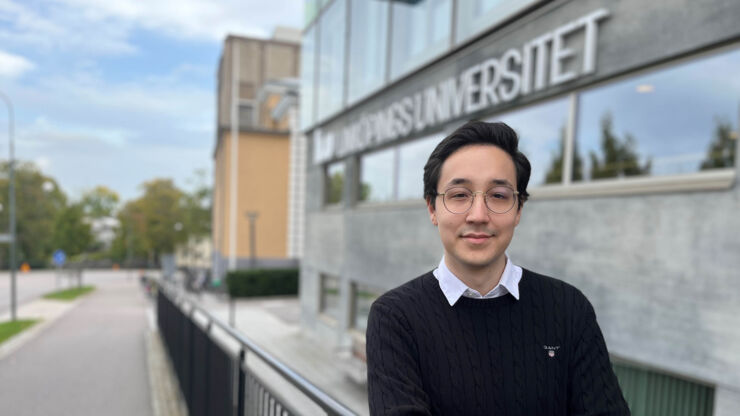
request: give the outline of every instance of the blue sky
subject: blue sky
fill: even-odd
[[[18,160],[32,161],[46,174],[55,178],[72,199],[97,185],[105,185],[115,190],[125,200],[138,197],[141,182],[157,178],[173,178],[180,187],[187,189],[196,169],[205,170],[211,182],[215,119],[215,80],[222,42],[227,34],[268,38],[276,25],[301,27],[303,22],[303,0],[231,0],[219,1],[197,0],[56,0],[38,1],[0,0],[0,90],[12,99],[16,115],[16,156]],[[0,159],[8,157],[6,109],[0,107]]]

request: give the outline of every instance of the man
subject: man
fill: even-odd
[[[519,151],[517,134],[505,124],[471,121],[441,141],[431,154],[424,169],[424,194],[432,224],[438,228],[444,252],[438,268],[384,294],[372,306],[367,327],[367,352],[370,414],[501,415],[628,415],[629,411],[610,364],[606,347],[591,304],[578,289],[562,281],[526,270],[512,263],[505,254],[522,214],[531,167],[526,157]]]

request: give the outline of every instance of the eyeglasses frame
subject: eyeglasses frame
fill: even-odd
[[[465,211],[458,213],[454,212],[448,208],[445,202],[445,200],[443,197],[443,204],[446,210],[452,214],[459,215],[467,213],[473,206],[475,202],[475,198],[477,194],[483,194],[484,202],[485,207],[486,206],[487,210],[495,214],[504,214],[509,212],[516,204],[519,196],[519,192],[511,187],[506,185],[497,185],[492,187],[485,191],[471,191],[472,195],[472,200],[470,205]],[[512,204],[512,206],[503,212],[497,212],[492,210],[488,205],[486,201],[486,195],[488,191],[497,187],[505,187],[512,190],[514,197],[514,201]],[[441,193],[437,192],[436,196],[443,196],[452,189],[459,188],[468,189],[464,187],[460,186],[451,188],[446,191]]]

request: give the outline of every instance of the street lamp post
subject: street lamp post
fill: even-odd
[[[256,268],[256,220],[258,217],[259,213],[255,211],[248,211],[246,214],[248,218],[249,222],[249,239],[250,261],[250,269]]]
[[[0,92],[0,98],[6,103],[8,110],[8,126],[9,148],[9,197],[10,247],[10,254],[9,263],[11,279],[11,320],[15,322],[16,318],[16,229],[15,206],[14,160],[14,142],[13,138],[14,118],[13,106],[11,101],[4,93]]]

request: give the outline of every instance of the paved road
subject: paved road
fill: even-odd
[[[147,304],[136,279],[128,278],[126,272],[110,273],[90,277],[97,289],[77,306],[32,340],[0,362],[0,413],[14,416],[37,415],[152,415],[147,367],[145,341],[147,326],[146,310]]]
[[[63,277],[57,277],[55,270],[42,270],[25,273],[18,272],[16,275],[16,285],[17,305],[21,305],[53,291],[71,286],[76,285],[76,281]],[[134,271],[127,272],[101,271],[85,271],[83,274],[83,284],[94,283],[101,281],[106,281],[124,276],[138,276],[138,272]],[[9,311],[10,307],[10,299],[11,281],[8,271],[0,273],[0,315]]]

